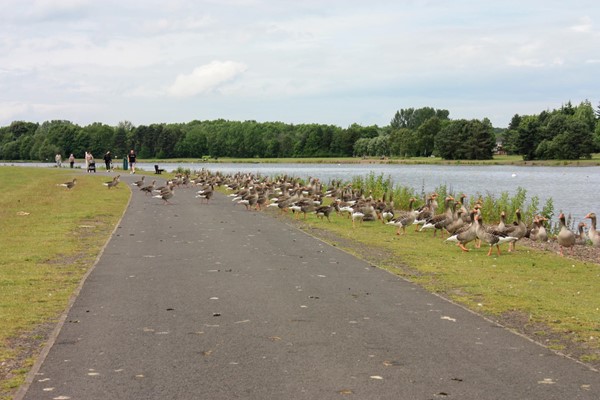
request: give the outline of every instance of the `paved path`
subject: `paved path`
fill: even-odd
[[[549,351],[486,320],[299,231],[267,215],[248,211],[221,195],[207,205],[194,198],[194,189],[177,190],[170,206],[135,190],[128,210],[69,313],[65,323],[24,398],[29,399],[407,399],[600,399],[600,374]]]

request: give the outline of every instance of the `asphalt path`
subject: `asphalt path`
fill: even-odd
[[[170,206],[135,189],[129,207],[79,294],[40,367],[35,367],[30,386],[19,398],[34,399],[466,399],[600,399],[600,374],[577,362],[561,356],[452,303],[354,257],[262,212],[248,211],[221,194],[202,205],[193,188],[176,190]],[[121,186],[128,185],[134,178],[126,175]]]

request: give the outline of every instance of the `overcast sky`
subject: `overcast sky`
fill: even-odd
[[[17,120],[36,122],[58,119],[69,120],[82,126],[96,121],[116,126],[119,121],[130,120],[134,125],[220,119],[334,124],[345,128],[351,124],[387,126],[398,109],[429,106],[449,110],[451,119],[490,119],[495,126],[505,128],[514,114],[532,114],[588,99],[596,109],[600,100],[600,2],[596,0],[521,0],[517,1],[437,0],[292,0],[46,0],[2,0],[0,16],[0,127]]]

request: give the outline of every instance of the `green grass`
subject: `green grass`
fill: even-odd
[[[306,221],[308,230],[318,236],[321,229],[333,232],[340,240],[325,236],[326,240],[395,274],[402,276],[432,292],[441,294],[471,309],[500,321],[514,328],[533,335],[533,328],[539,329],[560,342],[537,340],[556,350],[563,350],[567,346],[569,352],[583,361],[594,363],[597,368],[600,354],[600,293],[597,289],[597,283],[600,278],[600,266],[561,257],[552,253],[530,249],[518,244],[515,252],[507,253],[507,245],[501,246],[501,256],[487,256],[488,247],[474,248],[468,253],[462,252],[457,246],[437,237],[432,237],[432,232],[415,232],[413,227],[408,227],[406,235],[395,236],[395,227],[384,225],[380,222],[366,222],[354,229],[349,219],[333,215],[331,224],[310,214]],[[523,316],[527,321],[514,324],[510,321],[510,315]]]
[[[110,190],[101,183],[111,178],[98,174],[91,175],[76,173],[68,169],[0,167],[0,180],[3,184],[3,195],[0,201],[0,315],[0,364],[15,365],[10,372],[0,367],[0,399],[22,383],[34,356],[40,349],[30,352],[30,345],[40,345],[47,332],[41,336],[36,332],[42,325],[53,326],[66,308],[70,298],[84,275],[93,264],[102,247],[110,236],[128,201],[131,191],[123,185]],[[75,177],[79,180],[72,190],[56,185]],[[18,215],[22,212],[29,215]]]

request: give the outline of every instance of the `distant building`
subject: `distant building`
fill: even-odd
[[[493,150],[493,153],[496,155],[507,155],[507,152],[503,147],[502,139],[501,141],[500,139],[496,141],[496,144]]]

